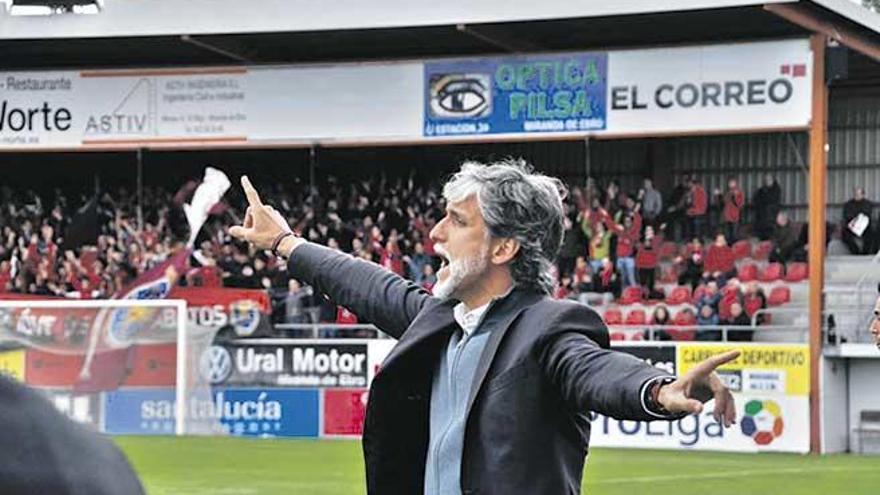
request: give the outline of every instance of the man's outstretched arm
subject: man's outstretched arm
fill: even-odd
[[[716,401],[714,413],[715,419],[729,427],[736,420],[733,397],[714,372],[716,368],[737,358],[740,352],[734,351],[709,358],[681,377],[671,376],[629,355],[603,348],[596,342],[604,340],[605,325],[595,312],[585,307],[572,306],[560,314],[553,323],[563,331],[554,335],[542,346],[541,359],[545,375],[557,386],[564,399],[576,410],[585,412],[589,410],[619,419],[636,420],[674,419],[686,414],[702,412],[703,403],[714,397]]]
[[[275,254],[288,258],[288,270],[293,277],[312,286],[321,293],[326,294],[335,302],[344,306],[355,313],[359,318],[374,324],[382,330],[395,338],[399,338],[430,296],[424,289],[376,265],[309,242],[293,234],[287,222],[279,212],[269,205],[265,205],[245,175],[241,182],[249,204],[243,225],[231,227],[229,232],[232,236],[249,242],[259,249],[271,249]]]

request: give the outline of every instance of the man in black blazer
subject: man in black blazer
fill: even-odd
[[[243,225],[230,228],[230,234],[288,259],[290,273],[398,340],[371,385],[363,438],[368,492],[372,495],[522,494],[535,495],[579,494],[590,431],[589,411],[629,420],[673,419],[702,411],[704,401],[715,398],[715,419],[728,427],[736,420],[733,398],[712,370],[738,357],[737,351],[710,358],[677,380],[628,355],[610,350],[607,329],[599,316],[585,305],[550,298],[555,282],[553,264],[562,241],[564,209],[560,182],[533,172],[524,163],[509,161],[487,166],[469,162],[445,185],[446,215],[429,234],[444,262],[433,295],[377,265],[307,242],[291,232],[286,220],[271,206],[264,205],[246,177],[241,180],[250,205]]]

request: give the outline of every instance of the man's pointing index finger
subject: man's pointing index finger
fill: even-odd
[[[246,175],[241,177],[241,184],[250,205],[250,206],[254,208],[263,206],[261,200],[256,190],[252,185],[247,176]]]

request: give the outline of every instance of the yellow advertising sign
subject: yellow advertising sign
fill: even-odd
[[[24,350],[16,350],[10,351],[0,352],[0,373],[16,379],[20,381],[24,381],[25,367],[25,354]]]
[[[677,369],[679,375],[684,374],[700,362],[714,355],[733,350],[743,351],[738,359],[719,368],[718,373],[732,391],[737,392],[771,394],[775,393],[793,396],[805,396],[809,394],[810,378],[810,360],[809,349],[806,344],[710,343],[679,343],[677,347]]]

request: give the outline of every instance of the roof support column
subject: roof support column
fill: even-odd
[[[821,416],[820,369],[822,356],[823,298],[825,243],[827,160],[827,125],[828,89],[825,80],[825,62],[826,36],[822,34],[814,34],[811,38],[811,47],[813,55],[812,92],[812,116],[809,134],[809,225],[808,251],[809,273],[809,335],[810,357],[810,451],[814,454],[821,454]]]

